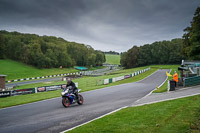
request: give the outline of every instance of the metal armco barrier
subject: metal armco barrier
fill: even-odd
[[[105,81],[101,84],[101,82],[96,81],[99,83],[96,85],[108,84],[110,83],[119,81],[125,79],[130,78],[145,72],[151,69],[149,68],[135,72],[131,74],[126,75],[114,78],[106,79],[102,80]],[[99,79],[101,80],[103,79]]]

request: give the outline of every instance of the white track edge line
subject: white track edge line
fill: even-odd
[[[143,79],[140,80],[136,82],[131,82],[134,83],[140,82],[151,76],[159,70],[157,70],[151,74]],[[137,75],[136,74],[136,76],[137,76]],[[132,76],[132,78],[133,78],[133,77]]]
[[[168,101],[178,99],[192,96],[199,95],[200,95],[200,93],[194,93],[196,94],[192,94],[178,97],[165,99],[161,100],[153,101],[154,102],[149,102],[141,104],[133,105],[129,107],[134,107],[146,105],[160,102]]]
[[[153,93],[153,91],[157,89],[156,87],[155,89],[154,89],[149,93],[148,94],[141,98],[134,102],[139,102],[140,100],[145,98]],[[165,80],[160,84],[158,88],[160,87],[165,83],[168,78],[168,75]],[[157,69],[156,73],[158,71]],[[171,69],[170,70],[171,72]]]
[[[155,101],[141,104],[129,106],[125,106],[121,108],[117,109],[113,111],[98,117],[89,121],[76,126],[61,132],[59,133],[64,133],[70,131],[74,129],[82,126],[92,122],[96,120],[104,117],[111,114],[121,110],[122,109],[124,109],[128,107],[134,107],[146,105],[160,102],[168,101],[182,98],[189,97],[191,96],[200,95],[200,93],[196,93],[194,94],[188,95],[172,98],[171,98],[160,100]]]
[[[124,109],[130,106],[125,106],[120,108],[105,114],[93,119],[81,124],[66,130],[59,133],[64,133],[72,130],[76,128],[80,127],[84,125],[92,122],[99,119],[111,114],[116,112],[122,109]]]

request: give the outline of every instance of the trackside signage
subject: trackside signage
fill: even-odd
[[[53,86],[48,86],[46,87],[46,91],[50,91],[59,90],[61,89],[61,85],[57,85]]]
[[[37,90],[37,92],[42,92],[46,91],[46,88],[44,87],[38,87]]]
[[[0,97],[4,97],[11,96],[11,91],[2,91],[4,92],[0,92]]]
[[[35,88],[29,88],[31,89],[27,89],[13,90],[11,92],[12,97],[13,96],[17,95],[30,94],[35,93]]]
[[[14,96],[27,94],[31,94],[35,93],[42,92],[50,91],[59,90],[66,87],[66,85],[64,84],[60,85],[56,85],[50,86],[39,87],[26,89],[13,90],[9,91],[4,91],[0,92],[0,97]],[[76,87],[78,87],[78,83],[75,83]]]
[[[126,75],[125,74],[124,79],[130,78],[132,76],[128,75]]]

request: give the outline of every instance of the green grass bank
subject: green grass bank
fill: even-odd
[[[136,107],[131,107],[124,109],[112,114],[92,122],[83,126],[76,128],[68,133],[79,133],[77,132],[86,133],[108,133],[106,132],[113,133],[119,133],[123,132],[132,133],[200,133],[200,95],[195,96],[163,102],[147,105]]]
[[[79,71],[72,68],[65,68],[61,69],[59,68],[43,69],[39,69],[22,63],[11,60],[5,59],[7,60],[0,60],[0,74],[4,74],[7,75],[6,80],[11,80],[25,78],[37,77],[50,75],[59,74],[63,74],[68,73],[77,72]]]
[[[106,63],[111,64],[120,65],[120,55],[109,54],[105,54],[106,59]]]

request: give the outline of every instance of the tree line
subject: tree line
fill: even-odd
[[[126,52],[125,51],[122,55],[121,53],[121,59],[120,61],[121,65],[127,68],[131,68],[133,67],[149,65],[154,64],[175,64],[180,63],[183,58],[184,60],[184,56],[181,55],[182,44],[183,40],[181,39],[174,39],[170,41],[165,41],[155,42],[151,44],[146,44],[142,46],[138,47],[139,46],[134,46]]]
[[[26,64],[32,65],[39,68],[55,68],[60,66],[68,68],[69,67],[76,66],[94,66],[97,64],[101,64],[105,62],[105,56],[103,52],[95,50],[89,45],[80,44],[75,42],[71,42],[67,41],[62,38],[58,38],[53,36],[39,36],[35,34],[24,34],[16,32],[0,31],[0,59],[10,59],[22,62]]]
[[[107,51],[103,53],[105,54],[109,54],[120,55],[120,53],[113,51],[109,51],[107,52]]]
[[[130,68],[140,66],[155,64],[180,64],[182,59],[193,60],[200,60],[200,20],[200,7],[198,7],[195,12],[193,19],[191,23],[191,26],[184,29],[185,33],[182,38],[173,39],[170,41],[163,41],[155,42],[151,44],[146,44],[142,46],[139,47],[135,45],[130,49],[128,51],[121,54],[121,58],[120,62],[122,66],[126,68]]]

